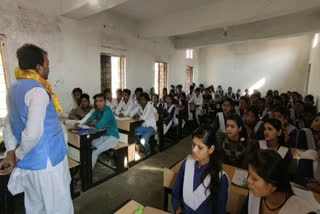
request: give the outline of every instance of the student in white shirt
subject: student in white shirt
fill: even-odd
[[[120,117],[128,117],[130,115],[130,111],[132,111],[135,107],[135,105],[132,99],[130,99],[131,91],[128,89],[124,89],[122,95],[123,93],[123,98],[120,102],[118,106],[115,111],[115,115],[119,116]]]
[[[194,87],[192,84],[189,88],[189,94],[187,95],[187,99],[188,101],[191,100],[191,99],[194,95]]]
[[[138,105],[139,103],[140,97],[143,92],[143,89],[141,87],[137,87],[139,88],[136,88],[134,95],[133,101],[135,105]]]
[[[74,88],[72,92],[73,99],[74,103],[73,107],[74,109],[78,107],[80,103],[80,98],[82,94],[83,93],[81,88]]]
[[[202,114],[203,97],[202,97],[201,93],[201,89],[199,88],[198,87],[195,91],[195,95],[193,96],[189,102],[189,104],[194,104],[195,106],[195,114],[196,120],[198,125],[200,125],[199,115],[200,117]]]
[[[138,114],[133,118],[138,119],[139,119],[144,121],[142,125],[138,127],[135,131],[135,135],[137,136],[141,136],[140,141],[141,144],[145,149],[146,154],[149,155],[151,152],[149,141],[150,137],[155,133],[157,129],[156,120],[156,115],[157,111],[154,107],[151,102],[148,94],[146,93],[142,93],[140,99],[140,110]]]
[[[112,93],[110,89],[108,88],[104,90],[104,95],[106,99],[106,106],[109,106],[114,114],[114,111],[115,113],[116,108],[118,105],[117,99],[113,99],[112,97]]]

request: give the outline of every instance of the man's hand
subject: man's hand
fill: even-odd
[[[121,112],[119,115],[120,118],[123,118],[124,116],[123,112],[122,114]]]
[[[141,117],[139,115],[135,115],[133,118],[136,120],[137,120]]]
[[[175,213],[178,214],[183,214],[183,211],[181,207],[179,207],[176,211]]]
[[[10,174],[15,167],[16,163],[19,161],[17,157],[15,155],[15,151],[13,150],[8,152],[7,151],[7,155],[4,159],[0,161],[0,169],[3,169],[1,170],[0,171],[0,175],[6,175]]]
[[[95,126],[98,121],[97,120],[93,120],[90,124],[91,126]]]

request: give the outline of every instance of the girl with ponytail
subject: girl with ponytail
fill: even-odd
[[[195,131],[192,136],[193,143],[192,146],[192,155],[187,158],[182,164],[172,193],[172,204],[176,214],[187,213],[187,214],[204,213],[226,213],[226,209],[228,197],[228,190],[229,184],[227,175],[222,170],[222,156],[221,148],[216,139],[214,131],[210,127],[202,126]]]

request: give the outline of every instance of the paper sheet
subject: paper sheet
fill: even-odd
[[[130,120],[133,118],[129,117],[121,117],[115,116],[115,119],[118,120]]]
[[[234,173],[234,175],[232,179],[232,183],[238,186],[240,186],[245,188],[249,187],[248,186],[247,182],[248,172],[243,170],[238,170],[236,169]]]
[[[67,120],[66,119],[65,124],[70,125],[76,125],[74,124],[78,123],[80,122],[78,120]]]
[[[320,212],[320,205],[316,200],[314,197],[313,193],[311,191],[305,190],[292,186],[292,189],[295,195],[303,199],[311,204],[314,209],[318,212]]]

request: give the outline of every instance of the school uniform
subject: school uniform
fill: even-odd
[[[264,125],[263,121],[259,120],[261,121],[258,121],[255,125],[253,129],[253,133],[252,134],[251,139],[254,139],[259,141],[260,140],[264,140]]]
[[[224,112],[221,112],[217,113],[217,114],[213,124],[213,129],[216,133],[218,131],[225,134],[226,132],[226,119],[223,113]]]
[[[303,152],[299,152],[300,159],[299,160],[298,166],[296,172],[295,182],[298,184],[305,186],[307,184],[307,180],[308,178],[312,178],[318,181],[320,181],[320,153],[314,150],[308,150]]]
[[[260,111],[259,116],[260,120],[265,121],[269,119],[270,117],[271,119],[269,112],[268,114],[268,110],[266,108],[261,112]]]
[[[169,106],[165,105],[164,118],[163,130],[163,134],[165,135],[171,127],[177,125],[176,116],[176,111],[175,106],[173,103],[172,105],[168,107]]]
[[[287,168],[287,170],[291,162],[292,158],[292,154],[289,148],[284,146],[280,146],[277,151],[277,153],[281,156],[284,161],[285,165]],[[259,149],[266,150],[268,150],[269,149],[266,141],[264,140],[260,140],[259,143]]]
[[[226,98],[231,98],[229,99],[235,100],[236,97],[234,93],[228,93],[228,91],[225,95]]]
[[[199,116],[203,115],[202,114],[202,111],[203,99],[202,95],[197,96],[195,95],[194,95],[189,102],[189,104],[194,104],[196,106],[195,109],[195,116],[198,124],[200,124]]]
[[[185,214],[191,214],[204,213],[225,214],[227,205],[229,184],[228,178],[226,174],[222,171],[220,174],[220,188],[218,194],[213,202],[210,198],[210,191],[206,188],[210,182],[210,175],[207,176],[202,183],[203,175],[207,169],[208,164],[198,169],[198,162],[194,160],[190,155],[185,162],[183,162],[179,171],[174,188],[172,192],[172,203],[174,210],[177,210],[180,206]]]
[[[116,114],[114,115],[120,115],[121,113],[125,116],[130,116],[130,113],[136,106],[133,101],[132,99],[129,99],[127,103],[126,104],[124,100],[121,100],[119,104],[114,113]]]
[[[107,130],[104,136],[102,136],[92,141],[92,146],[96,148],[96,149],[92,151],[92,167],[93,169],[97,161],[99,155],[103,152],[115,147],[119,142],[119,133],[116,121],[110,107],[106,106],[105,106],[103,110],[101,111],[97,109],[90,117],[86,122],[87,126],[88,124],[89,126],[92,121],[96,120],[98,121],[95,125],[96,130],[97,129],[105,129]]]
[[[149,140],[152,135],[157,131],[156,117],[157,111],[152,104],[153,103],[149,101],[143,110],[141,106],[141,108],[139,112],[140,117],[141,118],[139,119],[144,121],[142,125],[138,127],[137,128],[135,131],[135,135],[137,136],[141,136],[140,141],[141,145],[143,145],[146,150],[147,153],[150,153],[150,147]]]
[[[106,100],[106,106],[109,106],[111,109],[113,113],[114,113],[118,105],[118,103],[117,99],[112,99],[111,102],[107,99]]]
[[[235,109],[236,114],[240,116],[244,122],[245,119],[245,114],[246,112],[240,109],[239,106],[236,106]]]
[[[183,106],[184,108],[184,109],[179,111],[178,117],[182,119],[185,124],[188,121],[189,117],[189,105],[187,100],[186,100],[183,102],[182,103],[180,99],[179,101],[179,105]]]
[[[25,202],[25,209],[27,214],[32,213],[73,213],[73,207],[70,192],[70,184],[71,180],[68,165],[66,141],[52,97],[46,90],[43,85],[36,81],[26,79],[24,80],[18,80],[9,87],[8,94],[8,118],[4,127],[4,139],[7,151],[16,149],[15,153],[19,160],[11,174],[8,186],[9,191],[14,195],[24,192]]]
[[[230,140],[226,137],[223,137],[221,140],[222,150],[223,148],[224,156],[223,163],[234,166],[239,168],[243,168],[243,165],[245,157],[247,150],[248,145],[245,139],[239,142],[234,142]]]
[[[297,141],[296,142],[297,138],[296,140],[297,134],[297,128],[293,125],[291,123],[287,123],[289,124],[285,127],[285,129],[289,136],[289,141],[287,142],[288,146],[292,147],[296,147]]]
[[[284,205],[280,208],[279,213],[279,214],[298,213],[300,214],[305,213],[315,212],[314,208],[306,201],[303,199],[298,197],[298,196],[293,195],[289,198],[288,198]],[[254,214],[258,214],[260,213],[261,205],[261,198],[254,195],[252,191],[250,191],[249,194],[248,200],[243,211],[243,213]]]
[[[320,148],[320,138],[318,139],[316,139],[314,130],[309,128],[305,128],[301,130],[300,129],[297,135],[297,148],[305,150],[314,150],[318,151]]]

